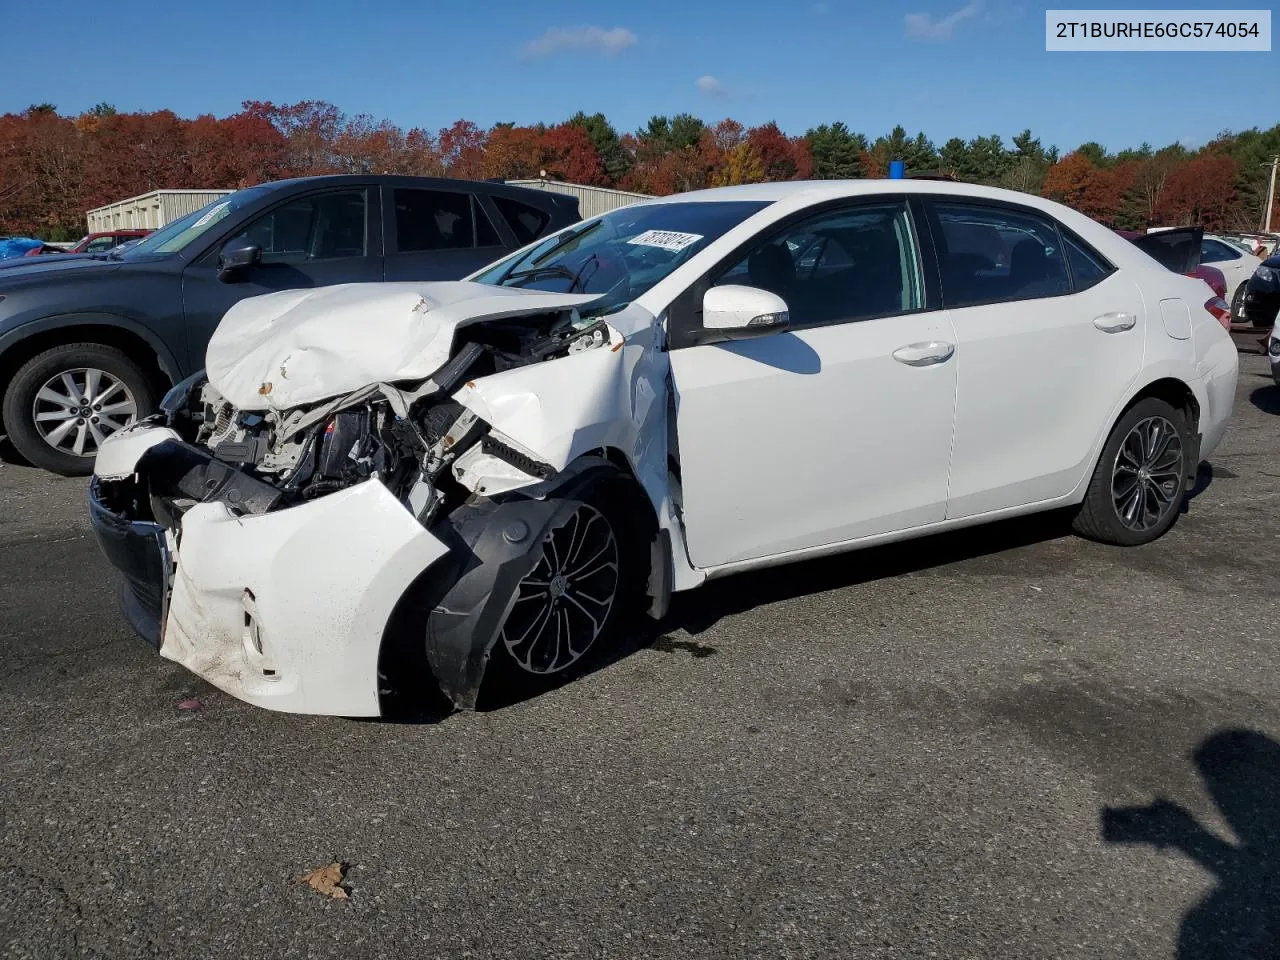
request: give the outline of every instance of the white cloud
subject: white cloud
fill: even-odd
[[[916,13],[908,14],[904,17],[905,35],[913,39],[932,40],[950,40],[957,26],[966,20],[976,17],[983,9],[983,0],[971,0],[967,4],[944,17],[936,18],[930,13]]]
[[[597,26],[580,26],[571,28],[557,27],[549,28],[545,33],[525,45],[524,54],[526,58],[540,58],[568,52],[587,52],[612,57],[637,44],[638,39],[631,30],[621,27],[607,29]]]
[[[698,78],[695,83],[698,90],[705,95],[714,99],[727,101],[732,98],[732,94],[728,87],[719,79],[710,75],[705,75]]]

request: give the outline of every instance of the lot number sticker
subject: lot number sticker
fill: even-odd
[[[654,230],[649,230],[627,241],[629,244],[655,247],[675,252],[681,251],[702,239],[702,235],[672,231]]]

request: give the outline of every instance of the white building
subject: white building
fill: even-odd
[[[157,190],[88,211],[87,215],[88,233],[128,228],[157,229],[232,192],[228,190]]]
[[[616,190],[602,187],[575,184],[544,179],[507,180],[508,185],[553,191],[579,198],[579,214],[585,219],[650,198],[649,195]]]

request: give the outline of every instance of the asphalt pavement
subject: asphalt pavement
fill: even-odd
[[[83,482],[0,464],[0,957],[643,957],[1244,958],[1280,952],[1280,396],[1260,356],[1244,356],[1234,423],[1176,528],[1156,544],[1127,551],[1069,536],[1059,516],[1027,520],[728,579],[681,599],[666,624],[635,633],[614,662],[551,693],[484,712],[399,724],[269,714],[221,694],[136,641],[115,613],[113,578],[86,529]],[[334,861],[345,865],[347,900],[321,895],[298,878]]]

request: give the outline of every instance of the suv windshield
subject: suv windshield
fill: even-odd
[[[557,234],[527,250],[492,265],[473,278],[476,282],[565,292],[603,294],[602,299],[587,306],[582,316],[597,316],[616,311],[638,297],[723,234],[768,205],[769,201],[675,201],[624,207]]]
[[[269,189],[261,186],[243,189],[221,198],[192,213],[186,215],[168,224],[128,247],[117,247],[113,254],[127,258],[140,255],[177,253],[181,251],[232,213],[259,199]]]

